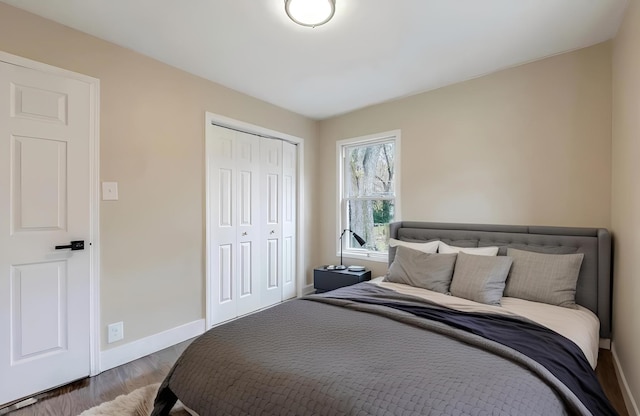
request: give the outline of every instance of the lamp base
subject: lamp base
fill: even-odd
[[[343,265],[336,265],[335,268],[335,270],[343,270],[347,269],[347,266]]]

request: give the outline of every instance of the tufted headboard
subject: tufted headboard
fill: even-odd
[[[454,246],[466,247],[501,246],[498,255],[505,255],[507,247],[554,254],[585,253],[580,271],[576,291],[576,302],[594,312],[600,318],[600,338],[611,338],[611,239],[608,230],[601,228],[589,228],[528,226],[464,224],[402,221],[390,224],[390,237],[400,240],[417,242],[422,241],[439,240]],[[393,262],[395,255],[395,248],[389,248],[389,265]]]

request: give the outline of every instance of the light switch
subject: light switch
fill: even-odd
[[[102,199],[103,201],[112,200],[118,200],[118,183],[116,182],[102,182]]]

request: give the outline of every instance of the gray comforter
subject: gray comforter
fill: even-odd
[[[153,415],[166,415],[177,399],[202,416],[209,415],[536,415],[591,414],[574,394],[538,363],[511,349],[478,336],[386,307],[320,295],[294,300],[212,329],[193,342],[179,359],[159,390]],[[381,296],[380,289],[365,283],[341,290],[343,294],[362,293]],[[402,302],[402,295],[388,294]],[[416,298],[404,298],[405,302],[414,302]]]

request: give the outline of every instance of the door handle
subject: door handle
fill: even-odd
[[[65,245],[55,246],[56,251],[57,250],[66,249],[71,249],[72,251],[79,250],[84,250],[84,240],[80,240],[76,241],[71,241],[69,245]]]

